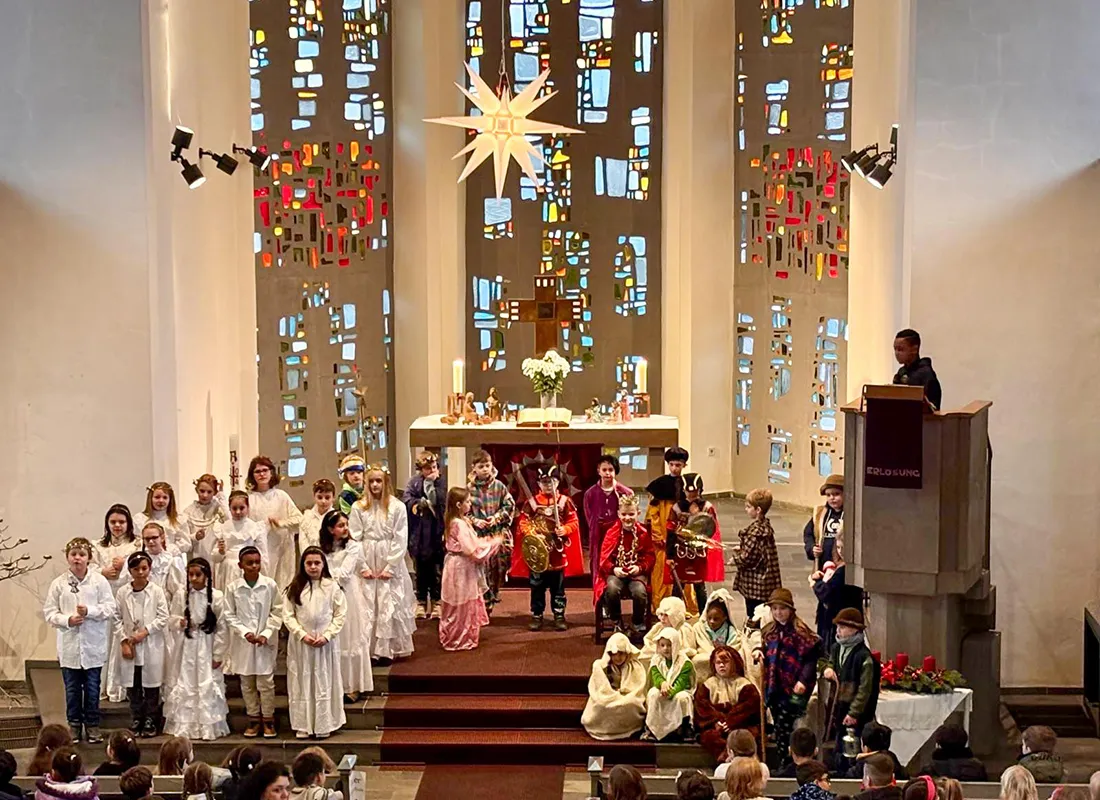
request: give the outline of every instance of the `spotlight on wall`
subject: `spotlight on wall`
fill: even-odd
[[[885,158],[867,174],[868,183],[881,190],[892,176],[892,172],[897,161],[898,127],[896,123],[892,128],[890,142],[890,150],[884,154]]]
[[[841,158],[841,163],[844,168],[850,172],[854,172],[856,164],[873,150],[877,153],[878,147],[877,143],[865,147],[860,150],[855,150],[846,155]]]
[[[261,170],[266,169],[272,159],[269,154],[262,152],[255,147],[247,148],[236,145],[233,145],[233,152],[247,155],[248,159],[253,166]]]
[[[228,175],[232,175],[238,166],[238,160],[227,154],[221,154],[200,148],[199,153],[200,159],[205,156],[211,158],[216,164],[218,169]]]
[[[188,149],[191,145],[194,133],[191,129],[181,126],[176,126],[171,142],[173,147],[172,160],[174,161],[179,159],[183,151]]]
[[[859,150],[854,150],[841,158],[842,166],[851,172],[865,178],[875,187],[881,189],[891,179],[893,170],[897,163],[897,151],[898,125],[894,124],[892,128],[889,150],[881,150],[878,143],[871,144]]]
[[[178,159],[182,165],[181,173],[189,189],[195,189],[205,183],[206,179],[198,165],[190,162],[182,156]]]

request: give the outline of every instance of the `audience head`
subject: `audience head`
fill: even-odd
[[[196,762],[188,765],[183,774],[183,796],[205,795],[210,799],[213,795],[213,773],[211,768],[208,764],[201,762]]]
[[[183,775],[187,766],[193,759],[193,751],[191,743],[187,737],[171,736],[163,743],[159,754],[157,775]]]
[[[1100,769],[1091,775],[1089,782],[1089,786],[1090,800],[1100,800]]]
[[[321,758],[324,765],[324,769],[326,773],[333,774],[337,772],[337,764],[331,758],[325,750],[319,745],[307,747],[300,751],[299,755],[308,754],[312,754]]]
[[[298,755],[292,763],[291,773],[296,787],[307,787],[318,783],[318,777],[322,784],[326,775],[324,760],[314,753],[307,753],[303,752]]]
[[[903,800],[943,800],[938,793],[938,788],[933,778],[926,775],[920,775],[907,782],[903,790]]]
[[[1053,753],[1057,744],[1057,736],[1053,729],[1047,726],[1030,726],[1022,733],[1022,749],[1024,754],[1033,753]]]
[[[731,758],[738,757],[757,757],[757,745],[756,740],[752,733],[744,729],[737,729],[730,732],[727,737],[727,750]]]
[[[766,778],[761,764],[756,758],[736,757],[729,762],[729,767],[726,774],[726,791],[729,796],[729,800],[746,800],[762,796],[766,785]]]
[[[1056,788],[1051,795],[1051,800],[1090,800],[1090,793],[1088,789],[1082,786],[1068,785],[1064,785]]]
[[[82,760],[79,754],[72,746],[60,748],[54,751],[51,760],[51,777],[58,782],[71,782],[81,775],[83,768]]]
[[[865,726],[861,735],[861,741],[864,753],[874,753],[890,750],[892,735],[892,729],[885,725],[872,721]]]
[[[796,763],[813,759],[817,752],[817,743],[816,736],[811,729],[803,727],[795,729],[792,733],[789,747],[791,756]]]
[[[229,771],[232,777],[239,781],[248,776],[263,759],[263,754],[257,747],[250,745],[243,745],[235,748],[228,753],[221,766]]]
[[[939,778],[936,782],[939,800],[964,800],[960,781],[953,778]]]
[[[698,770],[681,771],[677,777],[676,784],[677,800],[714,800],[715,792],[711,779]]]
[[[140,747],[136,738],[129,730],[114,731],[108,738],[106,746],[106,753],[109,761],[116,763],[126,769],[139,765],[141,758]]]
[[[864,758],[864,785],[869,788],[882,788],[892,785],[894,780],[894,768],[893,761],[887,754],[878,753]]]
[[[969,755],[968,742],[968,734],[962,726],[957,724],[946,724],[939,727],[933,736],[937,755],[944,757],[951,757],[959,755]]]
[[[17,763],[15,758],[8,750],[0,749],[0,783],[5,783],[10,781],[15,775],[17,771]]]
[[[1001,787],[1000,796],[1001,800],[1037,800],[1038,794],[1035,781],[1030,771],[1019,765],[1012,765],[1002,773],[1000,781]]]
[[[809,783],[813,783],[826,790],[829,790],[829,779],[828,770],[822,762],[814,760],[810,760],[798,765],[796,769],[796,778],[797,782],[800,787]]]
[[[44,775],[50,771],[52,764],[52,753],[60,747],[71,747],[73,743],[72,736],[67,726],[56,724],[49,724],[44,726],[39,733],[35,752],[28,768],[28,774],[32,776],[39,776]]]
[[[647,792],[641,774],[635,767],[625,764],[617,764],[610,770],[608,781],[608,800],[647,800]]]
[[[239,800],[288,800],[289,792],[289,779],[288,772],[285,766],[279,762],[266,759],[256,766],[242,784],[238,796]]]
[[[149,768],[142,766],[136,766],[128,769],[119,776],[119,786],[121,794],[128,800],[143,800],[151,795],[153,790],[153,774]]]

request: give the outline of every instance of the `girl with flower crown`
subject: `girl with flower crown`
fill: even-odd
[[[371,658],[386,660],[409,656],[413,651],[413,634],[415,630],[415,596],[412,582],[405,559],[408,539],[408,517],[405,505],[393,495],[388,471],[379,464],[369,466],[365,476],[365,491],[363,497],[353,505],[349,520],[352,537],[359,540],[365,566],[360,572],[364,598],[364,635],[369,638]]]

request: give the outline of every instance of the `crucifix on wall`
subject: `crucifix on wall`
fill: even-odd
[[[514,299],[508,301],[507,318],[510,323],[519,322],[534,322],[535,332],[535,356],[541,356],[548,350],[558,348],[558,331],[566,324],[581,321],[583,302],[581,298],[560,298],[557,291],[557,278],[551,275],[535,277],[534,299]]]

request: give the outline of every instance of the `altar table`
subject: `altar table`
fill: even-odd
[[[409,428],[409,442],[414,460],[418,449],[438,451],[451,447],[462,448],[476,448],[486,445],[600,445],[604,447],[638,447],[648,450],[647,481],[659,477],[664,473],[663,450],[679,444],[678,418],[674,416],[656,415],[634,419],[626,423],[589,423],[582,417],[574,417],[569,427],[554,428],[532,427],[519,427],[513,422],[498,422],[481,425],[458,424],[449,426],[441,421],[443,415],[431,415],[418,418]]]
[[[921,749],[939,727],[954,713],[961,712],[963,716],[963,726],[969,733],[971,712],[973,704],[973,690],[966,688],[956,688],[952,693],[936,694],[918,694],[886,690],[880,693],[875,720],[892,728],[891,748],[902,764],[906,765]]]

